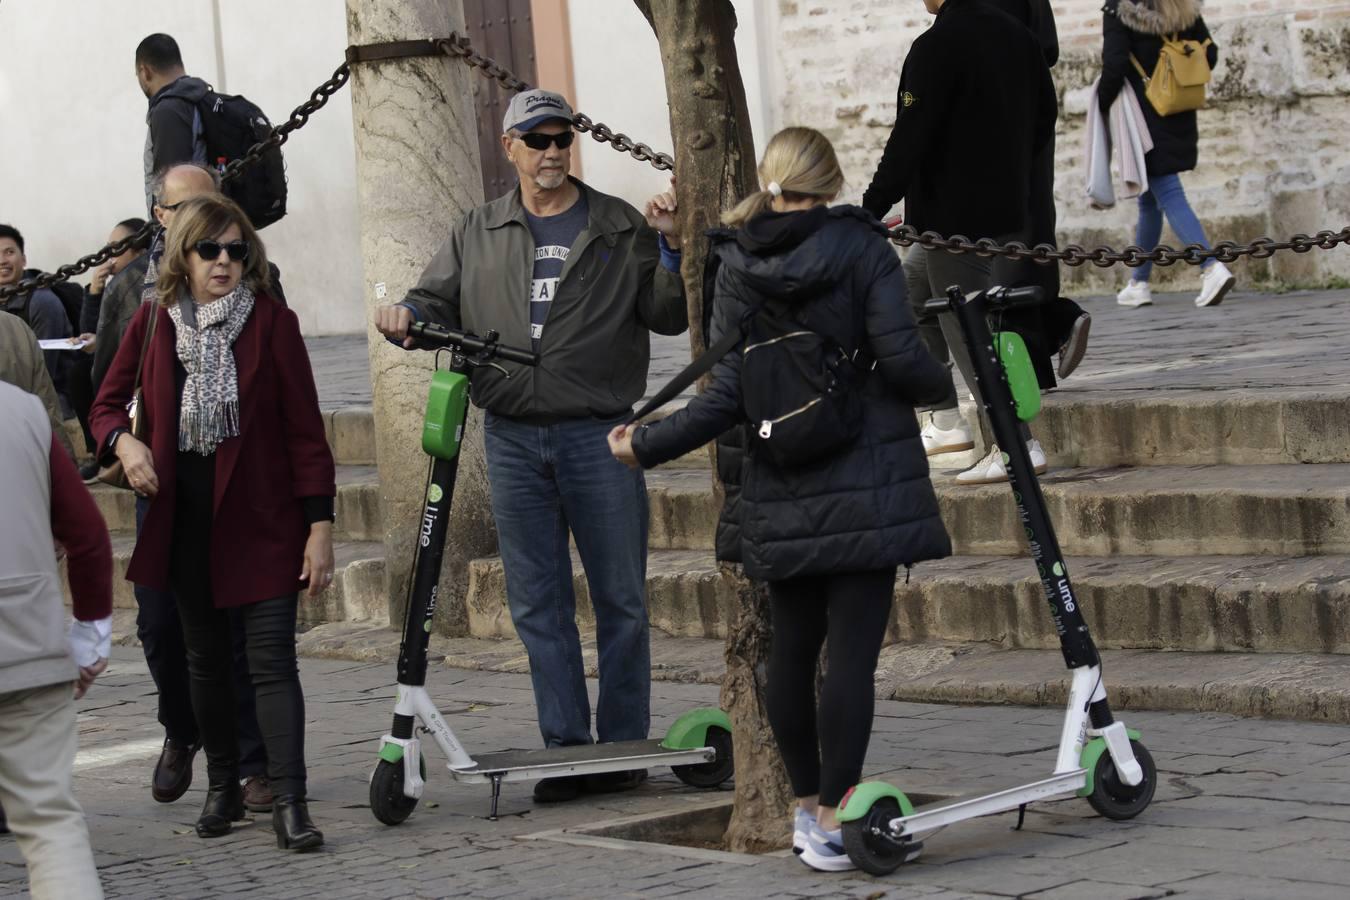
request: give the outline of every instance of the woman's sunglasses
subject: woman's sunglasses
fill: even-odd
[[[241,262],[248,258],[250,250],[249,242],[242,240],[237,240],[226,244],[213,240],[200,240],[195,243],[192,248],[203,261],[214,261],[218,259],[222,250],[226,252],[230,261]]]
[[[528,132],[520,135],[520,139],[528,148],[538,151],[546,150],[551,143],[555,145],[560,149],[565,149],[571,146],[575,137],[575,132],[569,130],[555,134],[536,132]]]

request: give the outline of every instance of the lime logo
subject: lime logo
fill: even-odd
[[[424,624],[424,630],[426,633],[430,633],[432,628],[432,622],[428,619]]]
[[[1053,564],[1052,570],[1055,575],[1059,577],[1063,577],[1065,573],[1064,572],[1064,568],[1062,564],[1058,562]]]
[[[439,503],[443,497],[443,490],[439,485],[433,484],[428,493],[428,500],[432,503]]]
[[[902,104],[904,108],[908,108],[912,106],[917,102],[917,98],[911,92],[905,91],[902,96]]]
[[[1010,458],[1009,454],[1005,452],[1000,453],[1003,464],[1006,466],[1010,463]]]

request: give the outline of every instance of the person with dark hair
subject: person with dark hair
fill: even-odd
[[[186,642],[192,710],[207,759],[209,787],[195,831],[202,838],[225,836],[243,816],[246,801],[240,779],[230,610],[236,610],[245,630],[249,670],[273,793],[272,825],[281,849],[312,850],[324,841],[308,814],[304,752],[304,702],[296,660],[295,631],[300,589],[306,582],[310,599],[329,587],[333,574],[332,529],[335,489],[333,457],[327,443],[311,368],[296,316],[270,297],[266,251],[245,213],[229,199],[212,193],[181,204],[165,237],[154,303],[141,304],[95,402],[91,421],[104,458],[121,460],[131,488],[150,499],[126,576],[135,583],[174,593]],[[127,409],[140,370],[148,428],[143,441],[130,433]],[[141,348],[154,326],[142,367]]]
[[[60,298],[51,289],[41,288],[15,294],[0,304],[0,309],[19,317],[40,340],[52,340],[71,337],[72,333],[71,321]],[[18,229],[8,224],[0,224],[0,287],[19,284],[24,278],[27,264],[24,238]],[[47,369],[58,395],[64,394],[66,365],[62,355],[68,351],[58,350],[43,351]]]
[[[207,163],[202,121],[197,105],[210,88],[205,81],[186,74],[180,50],[175,40],[167,34],[155,33],[142,40],[135,52],[135,67],[138,84],[149,101],[146,120],[148,128],[144,154],[144,174],[147,211],[153,215],[154,199],[152,184],[155,173],[163,171],[173,164],[186,162]]]

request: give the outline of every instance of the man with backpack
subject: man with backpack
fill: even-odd
[[[68,338],[73,334],[71,321],[60,298],[50,289],[42,288],[15,294],[0,304],[0,309],[16,316],[29,326],[40,341]],[[6,224],[0,224],[0,287],[18,284],[26,275],[25,241],[18,229]],[[49,374],[58,394],[64,393],[64,350],[43,350],[43,355]]]
[[[144,162],[144,175],[147,210],[155,214],[154,177],[177,163],[195,163],[219,172],[271,133],[272,127],[263,111],[243,97],[218,94],[203,80],[186,74],[178,43],[168,34],[156,33],[144,38],[135,51],[135,65],[138,84],[149,101]],[[281,150],[275,147],[244,169],[221,190],[246,212],[255,228],[260,229],[284,217],[286,210],[286,185]]]

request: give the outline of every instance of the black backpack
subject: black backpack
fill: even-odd
[[[746,337],[741,350],[740,392],[756,451],[766,453],[780,467],[794,467],[812,463],[836,452],[859,438],[863,424],[862,384],[873,363],[864,350],[852,351],[808,324],[811,301],[791,306],[770,299],[747,322]],[[862,338],[860,323],[855,323],[854,334]]]
[[[242,96],[220,94],[208,89],[197,105],[202,124],[207,164],[221,171],[231,162],[244,156],[253,145],[266,139],[273,131],[272,125],[260,108]],[[287,189],[284,162],[280,147],[273,147],[223,185],[223,192],[240,206],[258,230],[281,219],[286,213]]]

